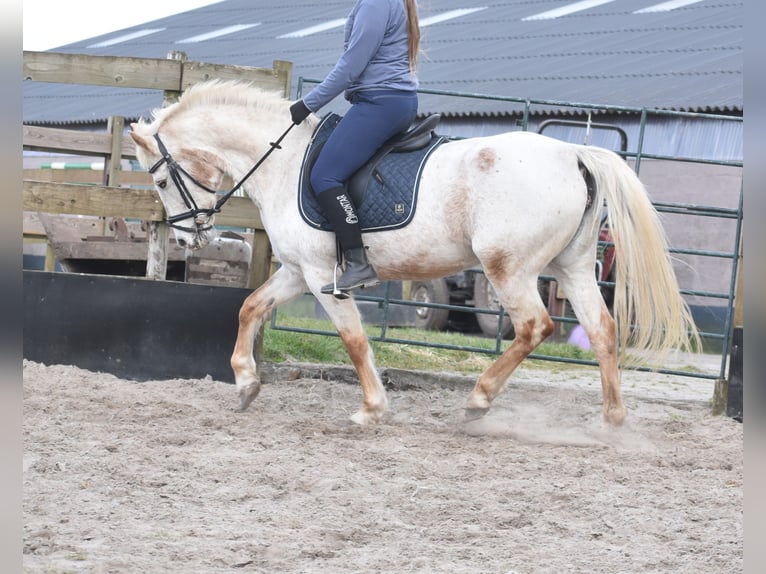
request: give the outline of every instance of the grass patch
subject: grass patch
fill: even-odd
[[[451,371],[470,374],[482,372],[497,359],[496,341],[490,338],[455,332],[436,332],[410,328],[389,328],[386,332],[386,341],[370,341],[379,366],[402,369]],[[290,316],[279,314],[277,327],[289,327],[331,333],[335,336],[273,329],[269,323],[264,330],[263,360],[270,362],[300,362],[326,364],[351,364],[346,351],[331,322],[326,320]],[[535,350],[536,354],[556,357],[589,360],[596,360],[593,352],[565,343],[544,343]],[[530,359],[524,362],[525,366],[544,366],[550,370],[555,363]],[[380,326],[365,325],[365,329],[369,337],[381,337]],[[456,349],[427,346],[417,343],[426,343],[450,347],[469,347],[472,349]],[[511,341],[503,341],[500,348],[501,352],[510,346]],[[407,342],[390,342],[391,338]],[[571,364],[565,368],[572,368]]]

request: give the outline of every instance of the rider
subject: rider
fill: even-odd
[[[344,293],[355,288],[376,286],[379,282],[375,269],[368,262],[355,207],[345,189],[346,180],[368,161],[385,141],[408,128],[415,118],[418,104],[417,95],[418,82],[415,72],[420,36],[416,0],[357,0],[346,21],[344,36],[344,51],[328,76],[302,99],[289,106],[293,122],[298,125],[311,113],[319,110],[342,92],[351,106],[326,142],[310,174],[310,182],[322,210],[334,230],[345,260],[345,271],[336,283],[323,286],[322,293]]]

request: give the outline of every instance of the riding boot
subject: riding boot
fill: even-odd
[[[321,292],[327,294],[342,295],[351,290],[357,288],[372,287],[378,284],[379,280],[373,267],[368,262],[355,208],[343,187],[337,187],[318,194],[317,199],[324,213],[334,230],[345,260],[345,269],[342,275],[333,282],[322,287]]]
[[[365,247],[344,250],[345,269],[342,275],[333,283],[327,284],[321,288],[321,292],[325,294],[343,294],[351,290],[358,288],[368,288],[373,287],[379,284],[379,280],[375,271],[371,264],[367,260]]]

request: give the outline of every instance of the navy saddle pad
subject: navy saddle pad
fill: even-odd
[[[350,179],[347,185],[347,192],[354,202],[362,231],[368,232],[398,229],[408,224],[414,216],[421,173],[430,154],[448,138],[432,134],[424,147],[411,151],[391,151],[384,154],[378,153]],[[310,170],[321,148],[342,118],[338,114],[330,113],[324,117],[316,129],[306,150],[299,179],[298,209],[305,222],[315,228],[331,231],[332,228],[322,213],[309,182]]]

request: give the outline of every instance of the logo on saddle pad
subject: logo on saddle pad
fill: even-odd
[[[391,230],[403,227],[410,222],[415,212],[420,176],[428,158],[434,149],[449,139],[434,134],[431,129],[438,121],[438,116],[431,116],[404,134],[387,143],[359,170],[348,179],[345,192],[335,197],[346,211],[348,223],[358,223],[364,232]],[[327,139],[342,118],[336,114],[330,113],[324,117],[315,131],[305,153],[299,180],[298,209],[305,222],[315,228],[331,231],[332,227],[324,216],[311,188],[309,175],[318,155]],[[356,209],[356,219],[352,214],[352,204]]]

